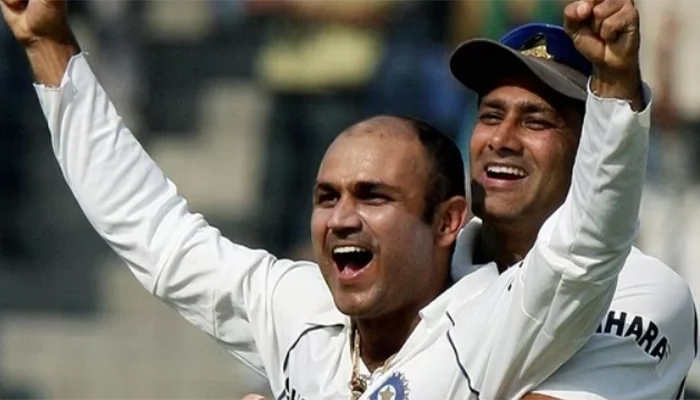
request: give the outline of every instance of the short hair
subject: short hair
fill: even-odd
[[[425,206],[423,216],[424,222],[431,223],[434,217],[437,207],[446,200],[455,196],[466,196],[466,189],[465,168],[461,153],[454,141],[435,127],[426,122],[411,116],[397,116],[397,118],[409,124],[414,130],[427,155],[430,168],[426,190]]]

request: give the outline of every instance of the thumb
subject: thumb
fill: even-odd
[[[588,19],[592,16],[593,10],[593,1],[580,0],[579,1],[573,2],[566,6],[564,13],[564,26],[566,31],[571,35],[575,34]]]

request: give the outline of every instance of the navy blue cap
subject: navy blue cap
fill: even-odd
[[[485,95],[502,81],[510,77],[526,77],[536,79],[556,92],[571,99],[582,101],[586,99],[588,78],[592,72],[592,64],[575,47],[571,39],[561,26],[539,23],[533,23],[520,26],[507,33],[498,41],[483,39],[472,39],[461,44],[453,53],[450,60],[450,67],[453,75],[463,84],[481,95]]]

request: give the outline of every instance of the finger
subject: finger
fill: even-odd
[[[564,28],[571,37],[578,31],[583,24],[590,16],[592,12],[592,6],[586,1],[580,0],[571,3],[564,8]]]
[[[636,17],[634,9],[624,9],[605,19],[601,26],[600,33],[600,37],[607,42],[611,43],[616,41],[620,35],[636,30]]]
[[[590,59],[590,57],[595,57],[594,53],[599,53],[601,46],[604,46],[604,43],[598,35],[592,32],[591,28],[587,26],[583,26],[571,37],[577,50],[586,57]]]
[[[584,21],[591,17],[592,10],[596,3],[596,0],[582,0],[577,2],[578,3],[575,9],[577,17],[580,21]]]
[[[602,23],[598,32],[601,38],[607,42],[612,43],[616,41],[624,29],[626,21],[618,16],[616,15],[611,17],[606,18]]]
[[[601,29],[603,22],[609,17],[620,11],[624,7],[628,0],[606,0],[594,6],[593,10],[592,27],[595,33],[599,33]]]
[[[578,1],[584,2],[588,4],[592,7],[596,6],[596,5],[605,1],[607,0],[580,0]]]

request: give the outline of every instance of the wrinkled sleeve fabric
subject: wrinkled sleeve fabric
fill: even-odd
[[[518,266],[511,288],[512,295],[502,297],[508,303],[503,324],[498,331],[495,346],[486,365],[487,387],[497,388],[494,394],[496,398],[518,398],[549,376],[582,347],[594,332],[612,300],[618,277],[638,232],[638,216],[645,172],[650,122],[650,104],[641,112],[634,112],[626,101],[596,97],[589,91],[580,142],[574,166],[571,186],[565,201],[543,225],[531,250]],[[645,86],[646,100],[651,98],[649,88]]]
[[[316,264],[278,259],[266,251],[251,249],[231,242],[199,214],[191,212],[185,199],[178,195],[177,189],[150,157],[125,125],[93,73],[83,53],[73,57],[58,88],[34,85],[51,134],[51,143],[65,180],[90,223],[111,248],[128,266],[142,286],[174,309],[188,321],[216,339],[251,368],[268,377],[274,391],[281,391],[280,365],[290,337],[320,307],[332,300]]]
[[[672,399],[683,398],[686,377],[697,354],[697,315],[691,291],[682,279],[659,261],[641,254],[628,262],[624,288],[619,286],[609,310],[593,337],[567,362],[543,383],[533,392],[567,400],[602,399]]]

